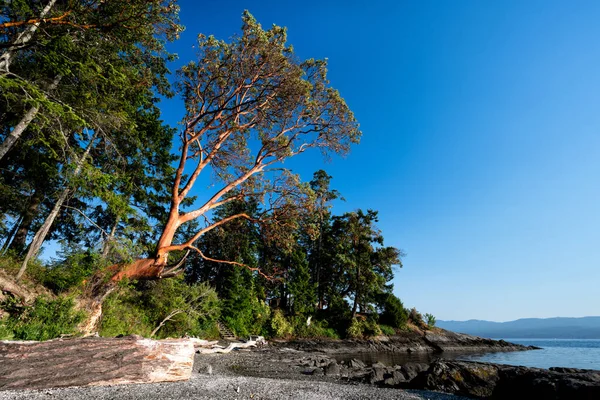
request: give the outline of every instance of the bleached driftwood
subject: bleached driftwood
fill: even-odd
[[[186,380],[190,378],[193,364],[194,350],[193,342],[189,339],[153,340],[136,336],[121,338],[83,338],[63,340],[59,339],[45,342],[14,342],[6,341],[0,342],[0,389],[38,389],[55,387],[111,385],[117,384],[164,382]]]
[[[200,348],[196,353],[203,354],[208,354],[221,353],[226,354],[230,352],[235,349],[243,348],[256,347],[258,343],[255,341],[250,341],[243,343],[230,343],[225,349],[220,346],[209,349]]]

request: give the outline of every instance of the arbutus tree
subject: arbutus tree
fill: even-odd
[[[337,90],[331,88],[326,76],[326,62],[321,60],[298,60],[291,47],[286,44],[286,29],[275,25],[265,31],[249,13],[243,15],[242,36],[232,38],[230,43],[198,35],[198,61],[189,63],[178,72],[178,87],[185,103],[179,162],[172,188],[170,210],[153,257],[138,260],[129,264],[111,266],[111,283],[125,279],[153,279],[170,277],[182,272],[183,260],[173,265],[168,264],[169,253],[182,250],[195,251],[205,260],[221,262],[251,268],[232,260],[215,260],[206,255],[194,244],[203,234],[240,217],[261,224],[268,240],[283,241],[293,238],[293,228],[287,222],[297,220],[293,215],[307,209],[310,188],[281,166],[282,161],[314,148],[319,149],[326,156],[332,153],[343,154],[362,136],[356,120]],[[233,201],[253,198],[264,206],[258,217],[240,213],[220,219],[214,217],[211,210]],[[209,171],[217,189],[206,197],[200,205],[187,211],[181,207],[201,174]],[[196,220],[205,220],[204,227],[180,243],[173,243],[179,227]],[[96,290],[96,298],[107,292]]]

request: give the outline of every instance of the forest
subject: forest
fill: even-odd
[[[137,334],[158,338],[190,336],[214,339],[228,329],[237,336],[358,338],[435,325],[435,317],[405,309],[400,299],[393,294],[391,281],[402,264],[403,251],[385,244],[376,211],[366,208],[335,216],[333,202],[343,200],[331,175],[318,169],[307,182],[284,166],[284,160],[318,151],[327,159],[346,154],[359,143],[362,132],[346,102],[327,79],[327,60],[300,59],[287,41],[286,29],[275,25],[265,30],[249,12],[242,14],[241,29],[225,41],[199,33],[196,45],[197,57],[172,74],[168,66],[177,57],[166,49],[183,32],[176,0],[97,1],[53,0],[14,0],[0,5],[0,324],[0,339],[44,340],[62,336],[98,333],[102,336]],[[179,97],[183,103],[177,126],[168,126],[161,115],[160,98]],[[53,257],[42,257],[44,247],[55,250]]]

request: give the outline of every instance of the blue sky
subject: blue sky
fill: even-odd
[[[409,306],[445,319],[484,319],[502,321],[526,317],[599,315],[600,305],[600,134],[600,46],[600,2],[530,1],[275,1],[212,2],[181,1],[181,16],[187,32],[169,48],[181,57],[173,69],[193,59],[195,36],[199,32],[225,39],[240,32],[242,10],[247,9],[266,27],[274,23],[288,27],[288,38],[301,58],[329,58],[329,79],[341,93],[360,122],[364,137],[348,156],[324,164],[318,154],[306,155],[286,164],[308,180],[316,169],[324,168],[334,177],[332,184],[348,201],[334,205],[335,214],[359,208],[380,210],[380,227],[388,244],[405,250],[404,267],[396,273],[394,292]],[[161,105],[166,121],[175,124],[182,116],[181,102],[171,99]]]

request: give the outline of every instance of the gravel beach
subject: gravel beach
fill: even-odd
[[[324,399],[354,399],[385,400],[389,399],[408,400],[419,399],[442,400],[459,399],[461,397],[433,392],[380,388],[371,385],[340,381],[327,381],[328,377],[306,376],[298,373],[286,372],[288,368],[272,359],[267,352],[236,352],[225,355],[196,355],[193,375],[189,381],[166,383],[104,386],[36,390],[0,391],[0,400],[16,399],[39,400],[43,399],[78,400],[107,399],[113,400],[145,399],[149,400],[188,399],[222,399],[226,400],[259,399]],[[252,365],[264,358],[263,368],[258,367],[253,375],[269,375],[277,378],[259,376],[245,376],[247,370],[240,365]],[[278,365],[281,370],[279,374],[274,373]]]

